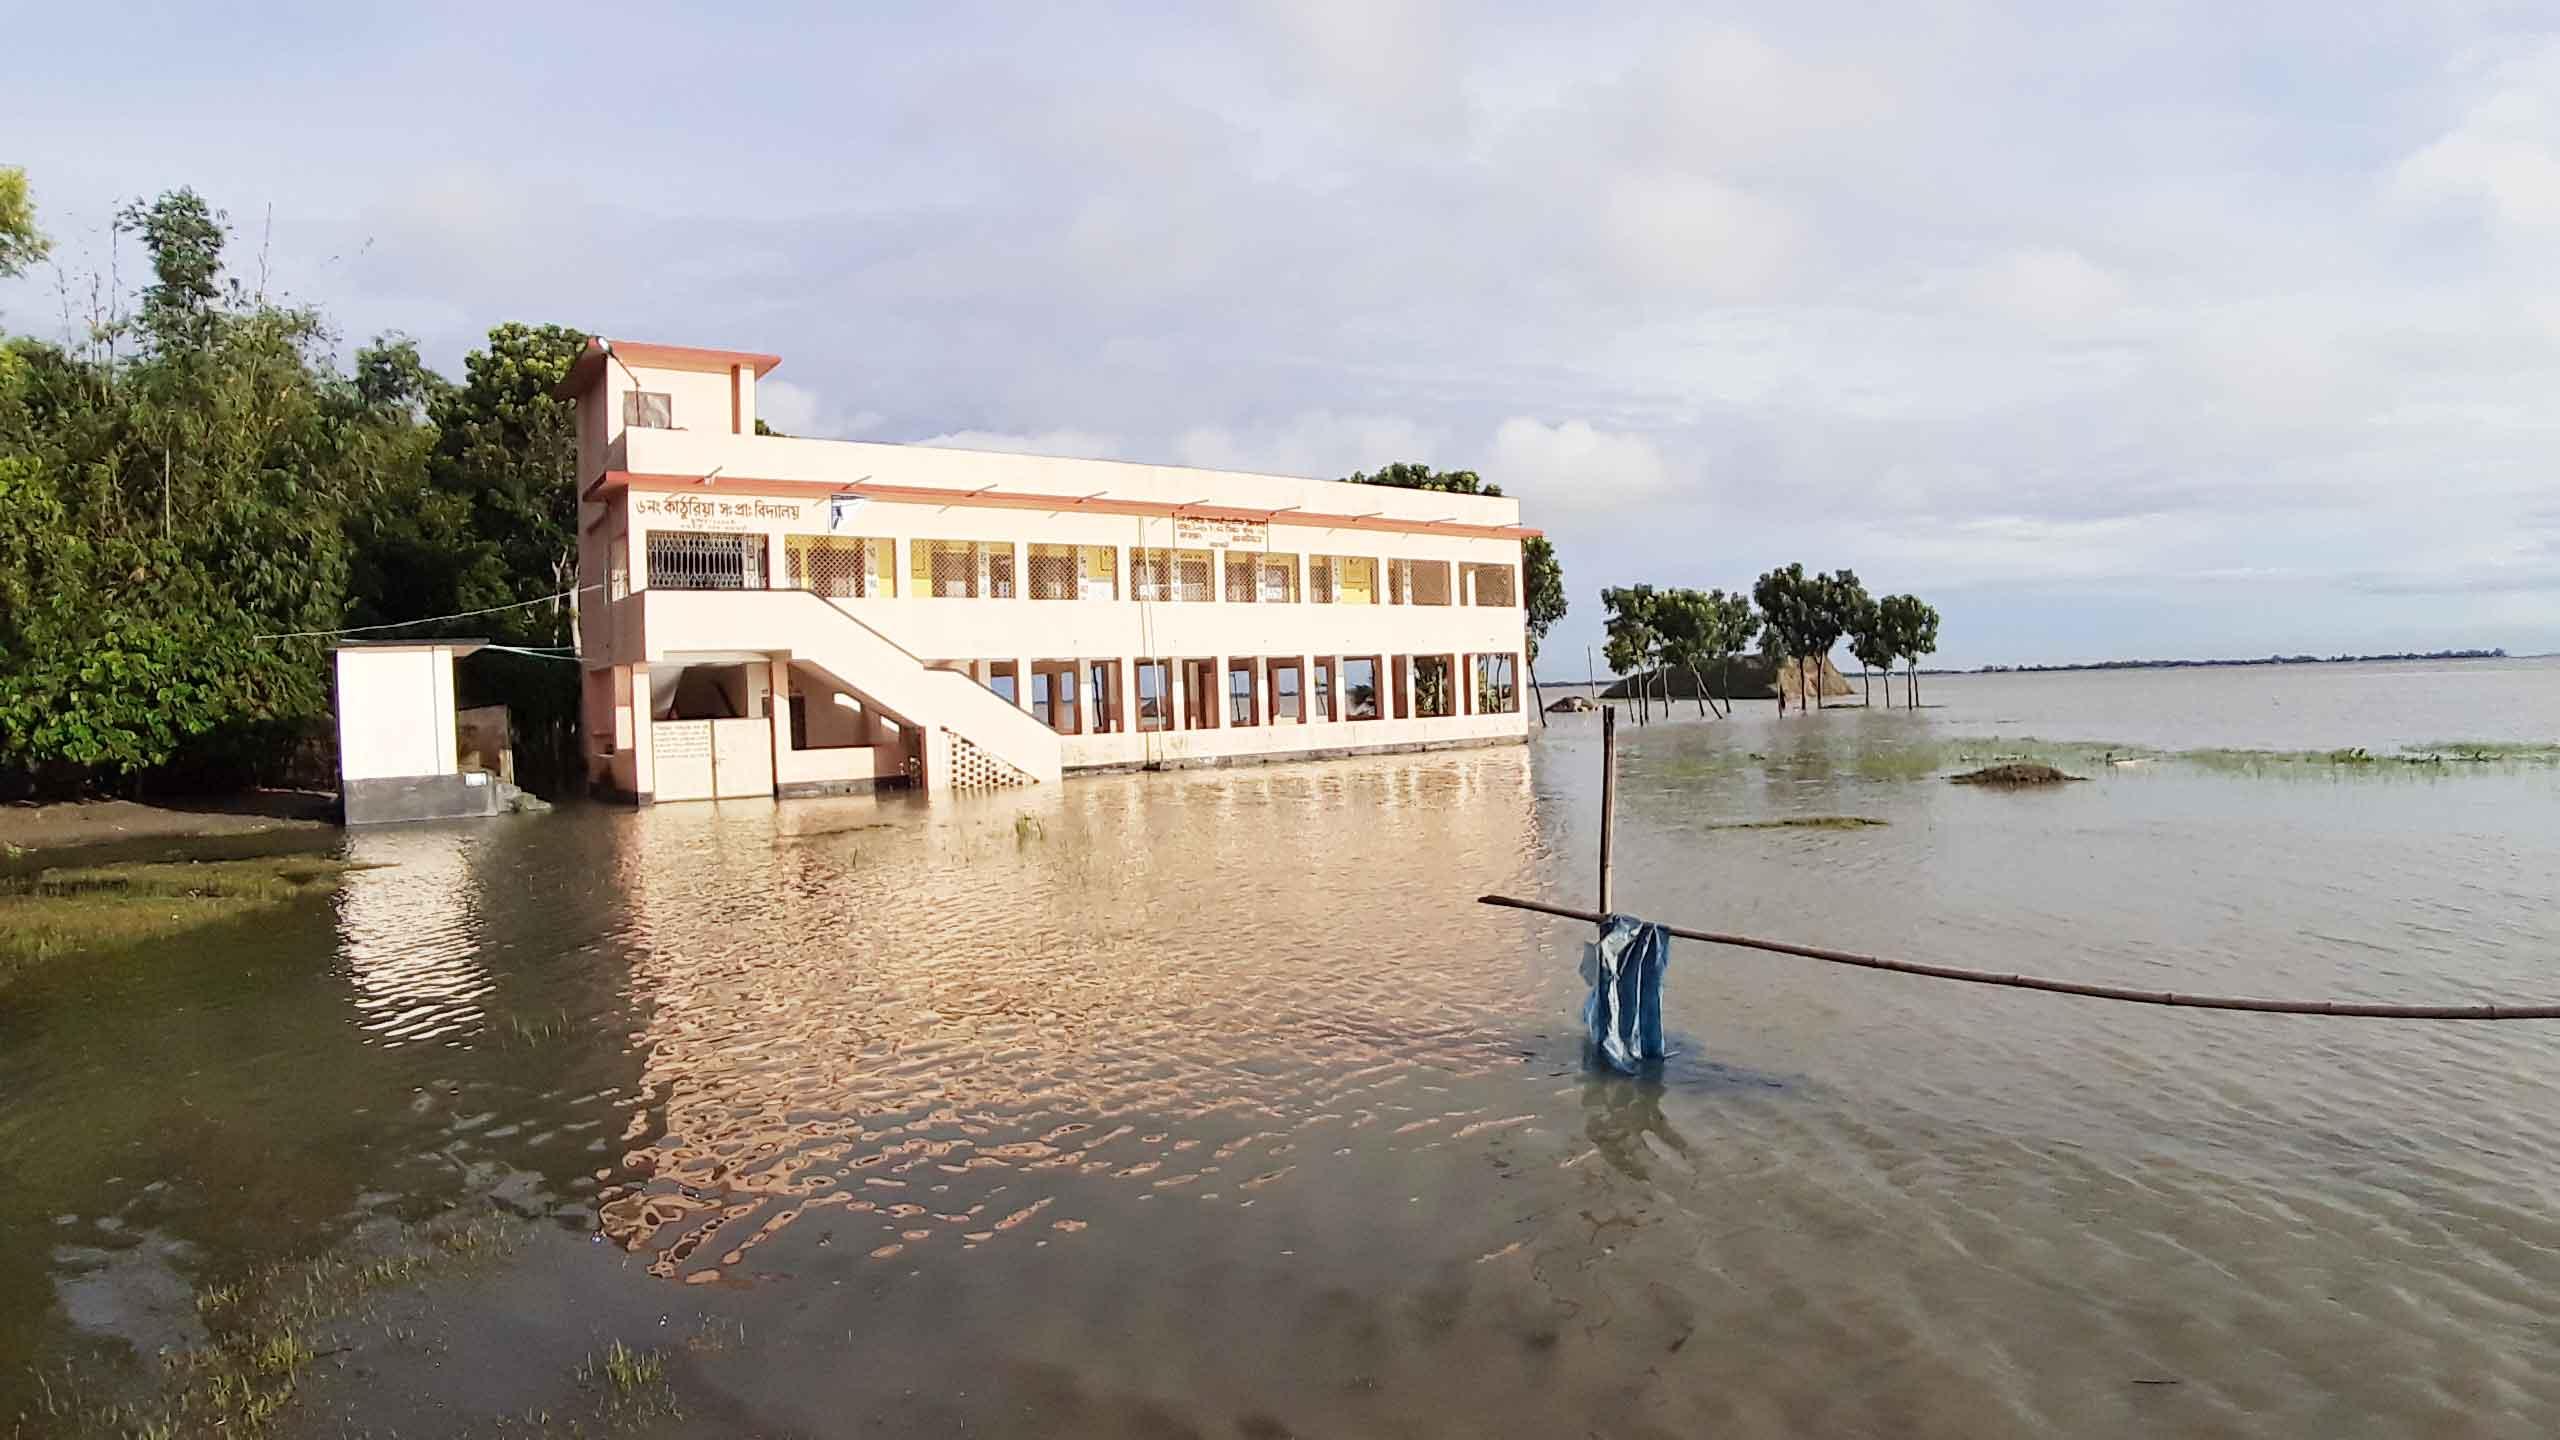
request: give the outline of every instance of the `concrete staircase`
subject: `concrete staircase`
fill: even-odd
[[[932,668],[879,630],[808,591],[651,591],[646,622],[652,651],[733,650],[752,637],[755,650],[787,649],[792,659],[825,672],[832,680],[909,729],[928,733],[927,769],[942,768],[939,783],[973,788],[1058,783],[1062,768],[1062,747],[1056,731],[962,673]]]

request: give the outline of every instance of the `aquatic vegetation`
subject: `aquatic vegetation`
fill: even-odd
[[[1875,817],[1830,815],[1826,816],[1800,816],[1742,821],[1713,822],[1703,828],[1714,830],[1755,830],[1800,829],[1848,830],[1886,826],[1889,822]]]
[[[203,1345],[165,1356],[157,1394],[147,1399],[90,1400],[68,1378],[61,1392],[46,1385],[36,1413],[50,1432],[83,1437],[151,1437],[155,1440],[263,1437],[293,1402],[304,1376],[319,1359],[349,1348],[331,1340],[368,1300],[444,1269],[496,1255],[509,1243],[509,1234],[490,1219],[416,1226],[394,1241],[392,1250],[339,1251],[310,1260],[270,1264],[231,1281],[205,1285],[193,1298],[207,1337]]]
[[[362,867],[324,856],[290,855],[252,859],[53,868],[0,882],[0,987],[28,964],[68,952],[118,947],[154,940],[333,890],[344,874]]]
[[[2053,766],[2028,762],[2010,762],[1985,767],[1950,777],[1951,783],[2002,788],[2015,788],[2052,785],[2079,781],[2086,778],[2071,775]]]

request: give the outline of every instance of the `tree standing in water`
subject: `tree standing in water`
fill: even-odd
[[[1604,655],[1615,671],[1633,678],[1639,723],[1649,720],[1648,671],[1657,663],[1663,643],[1655,615],[1662,595],[1651,585],[1605,588],[1600,596],[1606,613]]]
[[[1760,575],[1753,588],[1752,597],[1763,619],[1763,652],[1772,662],[1778,712],[1783,715],[1787,706],[1782,668],[1793,662],[1801,679],[1801,656],[1809,652],[1814,585],[1799,562]]]
[[[1848,627],[1848,636],[1851,652],[1861,663],[1861,680],[1866,704],[1872,705],[1871,670],[1881,668],[1887,672],[1887,707],[1891,709],[1894,651],[1887,629],[1881,603],[1861,595],[1860,602]]]
[[[1852,570],[1844,569],[1811,577],[1807,607],[1806,655],[1812,661],[1803,701],[1807,709],[1818,708],[1823,687],[1822,670],[1832,650],[1854,626],[1863,607],[1871,603],[1861,582]]]
[[[1918,709],[1917,686],[1917,659],[1935,653],[1941,616],[1934,608],[1912,596],[1906,594],[1886,597],[1880,605],[1887,640],[1894,653],[1907,661],[1906,705]]]

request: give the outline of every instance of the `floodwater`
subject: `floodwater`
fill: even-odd
[[[359,871],[339,897],[132,955],[58,960],[0,994],[0,1408],[40,1435],[53,1386],[149,1387],[153,1353],[202,1342],[199,1291],[445,1213],[510,1216],[516,1247],[329,1323],[284,1423],[308,1433],[509,1434],[593,1400],[583,1362],[617,1340],[661,1355],[677,1414],[622,1416],[639,1433],[1090,1435],[2516,1435],[2560,1428],[2560,1024],[2423,1024],[2147,1010],[1677,946],[1667,991],[1675,1058],[1655,1083],[1588,1076],[1578,1054],[1577,925],[1473,904],[1489,890],[1590,903],[1597,825],[1597,722],[1564,716],[1524,748],[1247,770],[1107,777],[927,809],[900,799],[593,810],[348,837]],[[2560,766],[2097,766],[2091,783],[2009,794],[1944,784],[1945,759],[1998,736],[2298,749],[2560,736],[2560,663],[1923,678],[1925,709],[1622,727],[1619,906],[1653,917],[1950,963],[2196,991],[2462,1003],[2560,999]],[[1858,830],[1732,828],[1731,822],[1833,814],[1887,821]]]

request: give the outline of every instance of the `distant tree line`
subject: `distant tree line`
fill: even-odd
[[[2364,654],[2340,654],[2324,657],[2307,654],[2273,655],[2260,659],[2142,659],[2063,664],[1981,666],[1977,673],[2052,673],[2102,670],[2208,668],[2492,659],[2510,658],[2504,648],[2470,649]]]
[[[1918,707],[1918,660],[1936,651],[1940,619],[1937,610],[1907,593],[1873,599],[1852,570],[1809,574],[1797,563],[1762,573],[1748,594],[1643,585],[1603,589],[1605,658],[1613,671],[1634,677],[1639,716],[1649,718],[1656,685],[1666,711],[1671,703],[1669,677],[1675,670],[1688,673],[1702,714],[1731,714],[1730,696],[1716,697],[1707,676],[1727,677],[1734,661],[1756,641],[1773,674],[1793,666],[1804,707],[1818,705],[1821,663],[1845,637],[1860,664],[1866,702],[1872,704],[1871,671],[1887,672],[1887,709],[1892,705],[1892,672],[1897,660],[1905,665],[1906,704]],[[1774,689],[1780,714],[1786,709],[1787,689],[1782,673]]]
[[[86,311],[60,343],[0,332],[0,791],[127,792],[147,783],[197,787],[270,777],[329,733],[331,631],[510,607],[397,635],[468,634],[565,655],[570,633],[576,520],[571,407],[550,397],[585,337],[563,326],[499,325],[456,384],[426,368],[410,340],[387,335],[360,349],[342,372],[324,316],[241,280],[225,262],[231,233],[223,213],[184,188],[120,210],[112,239],[140,244],[150,277],[130,294],[106,277],[63,278],[66,308]],[[465,663],[465,694],[514,711],[520,762],[570,762],[577,705],[576,666],[526,655],[487,651]],[[20,274],[48,253],[21,171],[0,170],[0,274]]]

